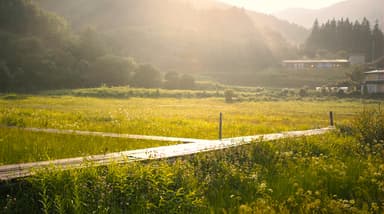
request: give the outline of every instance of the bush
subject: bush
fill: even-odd
[[[299,91],[299,95],[302,97],[307,96],[308,93],[306,88],[301,88]]]
[[[225,98],[225,102],[229,103],[233,102],[233,99],[235,95],[234,91],[230,89],[226,89],[228,90],[225,90],[224,94]]]
[[[356,135],[362,144],[369,146],[370,150],[374,149],[375,145],[384,143],[384,112],[379,108],[377,109],[368,109],[363,111],[357,116],[353,122],[353,125]]]

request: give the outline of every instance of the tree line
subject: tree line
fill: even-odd
[[[364,54],[367,61],[372,61],[384,55],[384,36],[379,27],[379,23],[377,21],[371,28],[371,23],[365,18],[361,21],[356,20],[355,22],[351,22],[347,17],[346,19],[334,20],[336,19],[328,20],[326,23],[320,24],[316,19],[313,25],[311,33],[305,44],[305,49],[308,55],[316,55],[316,53],[327,51],[334,53],[338,53],[342,55],[346,55],[346,53],[351,53]]]
[[[51,89],[90,87],[96,87],[104,84],[112,86],[125,85],[130,85],[138,87],[194,88],[194,78],[189,75],[181,75],[175,72],[170,72],[164,78],[160,71],[151,65],[138,63],[135,59],[121,55],[110,47],[109,41],[93,28],[87,28],[77,33],[73,32],[65,19],[55,14],[44,11],[30,0],[0,0],[0,92],[20,91],[24,92]]]

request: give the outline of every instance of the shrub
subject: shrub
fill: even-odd
[[[224,94],[225,98],[225,102],[229,103],[233,102],[233,99],[235,95],[233,90],[229,89],[228,89],[226,90],[225,90]]]
[[[384,112],[379,108],[377,109],[368,109],[364,110],[357,116],[353,122],[353,126],[357,136],[361,143],[368,145],[372,150],[375,145],[383,142],[384,140]]]
[[[307,96],[308,93],[306,88],[301,88],[299,91],[299,95],[302,97]]]

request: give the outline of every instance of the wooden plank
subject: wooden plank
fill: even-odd
[[[102,137],[123,138],[133,139],[146,140],[162,141],[173,142],[177,142],[192,143],[198,141],[204,141],[203,139],[185,138],[173,137],[155,136],[145,135],[123,134],[116,133],[102,132],[87,131],[73,130],[54,129],[50,128],[32,128],[10,127],[6,127],[8,128],[12,128],[17,129],[34,132],[40,132],[58,134],[72,134],[77,135],[98,136]]]
[[[101,155],[63,159],[30,163],[16,164],[0,166],[0,181],[4,181],[33,175],[38,170],[53,167],[62,169],[86,167],[86,163],[90,163],[95,166],[102,165],[106,165],[112,163],[124,163],[136,161],[171,158],[176,157],[190,155],[198,153],[223,149],[251,143],[251,142],[276,140],[279,139],[303,136],[318,135],[326,133],[334,129],[333,127],[316,129],[301,131],[295,131],[271,134],[249,136],[221,139],[223,140],[206,140],[194,139],[192,144],[182,144],[166,146],[135,150],[112,153]],[[183,141],[186,138],[179,138],[179,141]]]

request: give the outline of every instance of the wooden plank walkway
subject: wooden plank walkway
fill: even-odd
[[[63,134],[71,134],[80,135],[97,136],[104,137],[121,138],[125,138],[143,140],[165,141],[170,142],[177,142],[192,143],[198,141],[205,141],[201,139],[187,138],[170,137],[158,136],[142,135],[126,134],[120,134],[116,133],[100,132],[91,131],[69,130],[56,129],[48,128],[30,128],[10,127],[6,127],[9,128],[13,128],[34,132],[42,132],[46,133]]]
[[[95,166],[106,165],[112,163],[124,163],[136,161],[171,158],[176,157],[189,155],[198,153],[223,149],[251,143],[251,142],[276,140],[278,139],[305,136],[318,135],[326,133],[334,129],[334,127],[328,127],[326,128],[298,131],[293,131],[280,133],[249,136],[221,139],[223,140],[207,140],[184,138],[171,138],[180,142],[189,142],[191,143],[150,148],[112,153],[103,155],[97,155],[82,157],[55,160],[51,161],[45,161],[30,163],[16,164],[0,166],[0,181],[4,181],[29,176],[34,174],[38,170],[51,167],[56,167],[62,169],[86,167],[88,162]],[[149,138],[137,138],[140,139],[153,139],[152,137],[159,138],[156,136],[146,136]],[[160,139],[166,139],[170,141],[168,137],[160,137]],[[119,134],[115,134],[116,136],[126,136]],[[37,131],[30,128],[31,131]],[[104,137],[109,135],[100,135]],[[87,132],[79,132],[84,134]],[[73,133],[80,133],[77,131]]]

